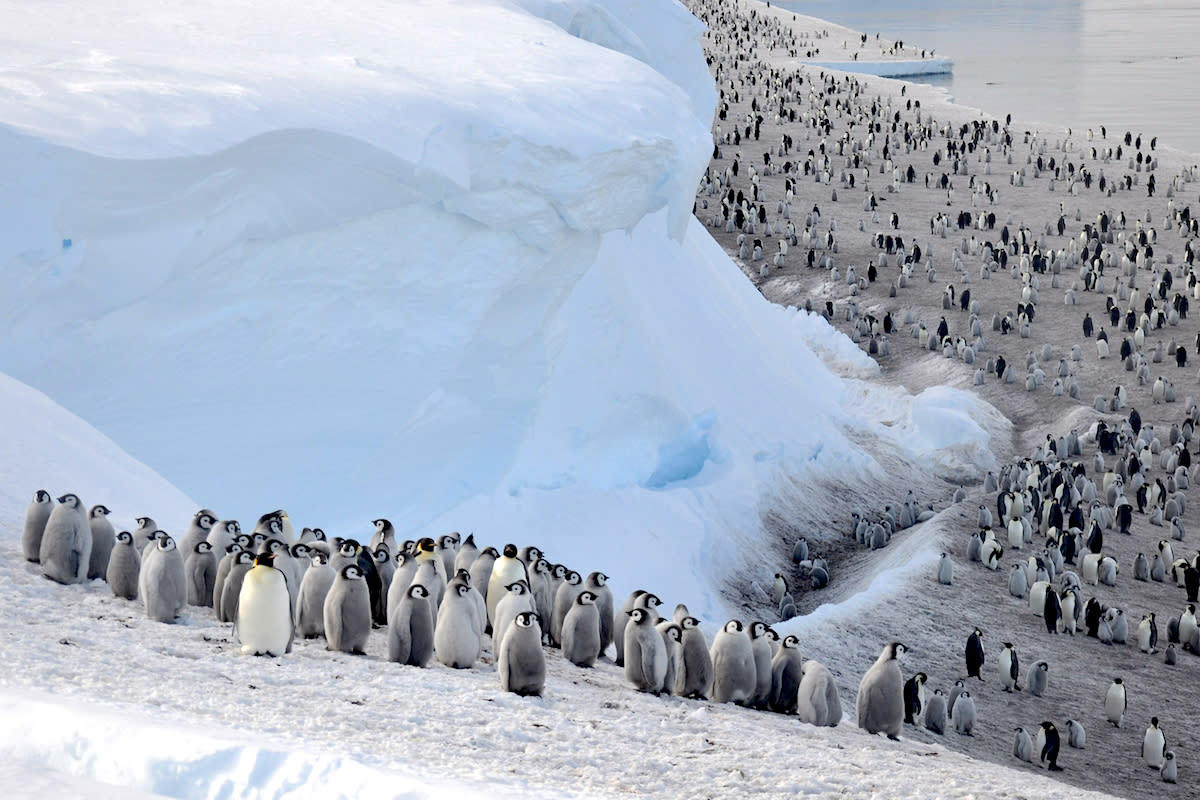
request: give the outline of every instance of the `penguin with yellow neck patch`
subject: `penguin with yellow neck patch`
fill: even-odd
[[[256,557],[254,565],[245,575],[239,597],[235,631],[244,654],[280,656],[291,651],[295,628],[290,597],[285,573],[274,565],[274,554],[262,553]]]

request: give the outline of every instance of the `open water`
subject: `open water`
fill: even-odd
[[[1001,117],[1011,112],[1015,125],[1085,129],[1107,126],[1109,139],[1128,130],[1147,138],[1157,136],[1160,144],[1200,154],[1200,2],[1180,0],[898,0],[774,0],[775,5],[837,22],[850,28],[932,50],[955,61],[954,75],[913,79],[945,87],[956,101]]]

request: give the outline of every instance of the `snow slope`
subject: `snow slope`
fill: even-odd
[[[767,305],[690,215],[695,187],[710,153],[714,91],[698,46],[699,23],[672,2],[460,2],[451,2],[318,4],[295,13],[281,4],[144,3],[115,18],[101,6],[0,4],[18,39],[0,98],[0,196],[20,212],[0,222],[0,313],[8,322],[0,368],[74,409],[221,516],[245,519],[285,506],[298,524],[361,537],[369,519],[386,514],[409,536],[475,529],[489,540],[536,540],[552,557],[609,571],[619,591],[664,582],[714,618],[723,611],[712,588],[746,563],[728,551],[759,539],[763,498],[799,479],[882,473],[864,442],[882,442],[932,478],[961,478],[985,463],[945,456],[944,450],[985,453],[995,427],[969,395],[915,398],[877,386],[861,392],[838,375],[868,376],[874,365],[824,323]],[[909,422],[952,407],[970,421],[953,440],[909,446]],[[690,567],[680,575],[663,576],[662,558]],[[621,556],[635,547],[652,557],[630,566]]]

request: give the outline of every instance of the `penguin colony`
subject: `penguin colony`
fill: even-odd
[[[1199,234],[1200,170],[1190,165],[1160,172],[1160,151],[1153,136],[1101,129],[1050,134],[981,115],[966,123],[941,119],[893,82],[805,67],[794,43],[821,39],[784,10],[691,0],[685,4],[708,26],[704,45],[719,95],[711,163],[698,188],[694,212],[768,299],[824,316],[877,360],[885,373],[926,375],[978,392],[991,402],[1040,419],[1070,418],[1062,433],[1042,429],[1028,456],[987,477],[985,486],[955,491],[955,503],[970,497],[981,505],[977,523],[937,561],[935,583],[974,593],[999,588],[994,605],[1022,606],[1021,627],[986,635],[986,662],[973,667],[968,656],[945,681],[976,673],[988,682],[968,688],[986,726],[986,703],[1006,685],[1020,699],[1049,697],[1057,707],[1078,680],[1077,667],[1042,637],[1066,634],[1131,652],[1152,670],[1189,666],[1197,649],[1194,600],[1200,579],[1200,554],[1187,541],[1187,489],[1198,478],[1188,448],[1200,417],[1188,348],[1200,351],[1200,333],[1189,320],[1190,302],[1200,298],[1200,271],[1194,263]],[[1087,741],[1082,724],[1109,727],[1103,687],[1091,707],[1072,709],[1072,720],[1021,726],[1031,743],[1064,739],[1071,749]],[[955,694],[926,666],[925,702],[935,734],[951,726]],[[1155,714],[1167,728],[1165,697],[1138,724]],[[967,620],[963,638],[987,628],[983,620]],[[1134,602],[1123,598],[1131,581],[1144,582]],[[1002,657],[1017,673],[997,674]]]
[[[539,695],[545,690],[547,652],[560,651],[562,657],[583,669],[609,657],[637,690],[784,712],[816,726],[836,726],[843,716],[834,674],[817,660],[803,658],[797,636],[779,637],[766,622],[730,620],[710,643],[685,604],[677,605],[669,619],[659,615],[660,598],[639,589],[616,608],[606,574],[594,570],[585,577],[563,565],[551,564],[536,546],[478,547],[472,535],[397,541],[392,523],[378,518],[366,545],[350,538],[328,538],[320,528],[305,528],[297,535],[285,510],[263,514],[251,532],[207,509],[198,510],[180,540],[192,548],[185,560],[175,539],[149,517],[138,518],[138,531],[113,532],[106,506],[94,506],[89,517],[76,494],[53,497],[39,489],[27,509],[23,543],[27,560],[38,563],[46,578],[62,583],[83,583],[93,541],[110,540],[108,564],[97,572],[118,598],[141,603],[148,619],[173,624],[187,606],[210,607],[217,620],[231,624],[242,654],[285,657],[300,640],[324,639],[327,649],[364,656],[372,636],[384,637],[387,661],[423,669],[435,661],[451,669],[469,669],[487,660],[486,634],[502,689],[521,695]]]

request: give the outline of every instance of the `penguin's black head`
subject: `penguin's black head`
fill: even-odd
[[[537,613],[526,611],[518,614],[514,620],[517,625],[524,628],[532,628],[538,618]]]
[[[92,507],[90,514],[93,518],[105,516],[111,513],[109,509],[101,504]]]
[[[793,649],[798,647],[799,643],[798,637],[794,635],[788,635],[783,641],[782,645],[784,648]]]
[[[307,558],[310,552],[310,549],[305,543],[298,542],[290,548],[291,555],[296,558]]]
[[[241,551],[236,554],[236,564],[246,564],[244,565],[252,564],[255,556],[248,551]]]
[[[568,570],[563,564],[555,564],[552,568],[552,573],[556,580],[565,580],[568,576]]]
[[[344,578],[351,580],[359,579],[363,577],[362,570],[355,564],[347,564],[342,569],[341,573]]]
[[[264,552],[257,555],[254,560],[254,564],[258,566],[274,567],[274,560],[275,556],[273,552]]]
[[[549,574],[550,570],[550,564],[545,558],[538,558],[534,566],[535,573],[544,574]]]
[[[597,597],[595,594],[589,591],[582,591],[577,597],[575,602],[579,605],[585,605],[594,604]]]
[[[499,557],[500,553],[492,546],[489,546],[480,551],[480,555],[488,555],[494,559]]]
[[[273,555],[278,552],[287,548],[287,545],[281,540],[272,538],[265,543],[267,551]]]
[[[326,535],[323,529],[318,528],[314,528],[310,530],[317,541],[326,541],[327,539]]]
[[[664,636],[675,642],[681,641],[681,630],[677,624],[670,624],[664,628]]]
[[[1159,721],[1157,717],[1156,716],[1151,718],[1151,723],[1152,727],[1157,727]]]
[[[339,546],[339,550],[343,555],[352,556],[356,555],[360,549],[360,545],[355,539],[343,539]]]
[[[460,538],[456,532],[451,534],[446,534],[439,538],[438,542],[440,547],[444,549],[451,549],[459,542]]]
[[[235,542],[243,548],[249,547],[252,543],[252,537],[245,534],[241,534],[235,537]]]
[[[436,543],[432,538],[426,537],[421,539],[417,543],[417,548],[418,552],[429,553],[436,551]]]
[[[571,585],[580,585],[583,581],[582,576],[577,572],[573,570],[567,571],[564,580]]]
[[[601,572],[593,572],[590,577],[591,577],[597,586],[604,586],[608,580],[608,576]]]
[[[203,554],[211,552],[212,548],[211,544],[204,540],[197,542],[194,548],[194,552],[198,554]]]
[[[373,553],[374,559],[377,563],[383,564],[388,562],[391,558],[390,550],[388,548],[385,544],[381,543],[376,548]]]
[[[42,503],[49,502],[51,498],[50,494],[44,489],[40,489],[36,491],[35,498],[35,502]]]
[[[159,549],[165,551],[170,551],[175,549],[175,541],[166,532],[159,530],[153,533],[153,538],[157,540]]]
[[[79,503],[78,497],[72,493],[68,493],[58,498],[58,503],[66,504],[72,507],[77,507]]]
[[[750,624],[750,635],[753,640],[764,636],[767,629],[766,624],[760,621],[756,621]]]
[[[697,618],[690,616],[685,616],[681,623],[683,628],[687,630],[698,627],[700,623]]]
[[[205,530],[210,530],[217,520],[214,513],[206,509],[202,509],[196,513],[194,518],[197,525]]]
[[[119,543],[126,544],[132,544],[132,534],[127,531],[122,531],[117,534],[116,539]]]
[[[429,591],[425,586],[415,583],[409,587],[408,596],[415,599],[424,599],[429,597]]]
[[[510,592],[520,595],[527,594],[529,593],[529,585],[523,580],[519,580],[506,586],[506,589]]]
[[[648,592],[643,595],[643,602],[646,608],[656,608],[661,605],[661,600],[654,594]]]
[[[513,544],[509,543],[504,546],[503,551],[503,556],[510,558],[515,558],[518,553],[518,548]]]
[[[469,571],[465,568],[460,568],[456,571],[455,578],[464,581],[467,585],[471,585],[470,575]]]
[[[742,632],[744,629],[743,623],[739,620],[729,620],[724,627],[725,632],[734,633]]]
[[[639,624],[648,617],[645,609],[641,608],[635,608],[627,612],[628,615],[635,624]]]
[[[322,566],[328,564],[328,556],[322,552],[319,551],[312,554],[311,559],[312,566]]]

